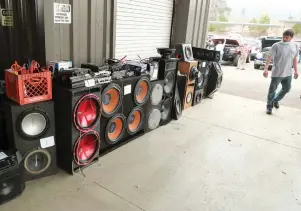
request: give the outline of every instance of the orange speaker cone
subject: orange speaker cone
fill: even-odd
[[[130,114],[129,113],[127,124],[128,122],[128,132],[131,134],[133,134],[137,132],[140,128],[142,124],[143,120],[143,115],[142,110],[138,107],[136,108],[134,108]]]
[[[149,96],[149,82],[148,78],[141,78],[137,83],[135,90],[135,100],[138,105],[140,105],[144,104],[147,100]]]
[[[119,86],[117,85],[109,85],[104,91],[102,95],[102,107],[104,115],[108,116],[112,115],[117,111],[121,104],[122,98],[121,100],[122,95],[121,94],[121,90]]]
[[[112,117],[112,118],[109,122],[107,126],[107,139],[109,143],[114,143],[120,140],[120,137],[121,139],[123,134],[124,128],[124,124],[125,120],[123,116],[119,115],[114,116],[116,117]]]

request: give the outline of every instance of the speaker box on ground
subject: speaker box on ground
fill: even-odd
[[[25,188],[25,184],[23,176],[23,169],[21,165],[21,161],[22,157],[21,157],[20,153],[13,150],[9,150],[11,151],[0,151],[0,205],[12,200],[22,194]]]
[[[192,49],[191,44],[176,44],[175,47],[176,51],[175,52],[175,58],[179,59],[181,61],[189,61],[194,60],[193,52]]]
[[[176,81],[175,90],[175,92],[173,101],[171,115],[172,119],[177,120],[181,117],[182,113],[182,104],[180,96],[178,86]]]
[[[162,105],[164,94],[164,80],[160,80],[156,81],[152,81],[151,84],[150,95],[149,100],[146,105],[146,110],[145,115],[146,119],[145,128],[145,132],[148,132],[153,130],[159,127],[161,119]]]
[[[194,88],[194,84],[187,84],[188,80],[186,75],[178,75],[177,78],[178,78],[177,83],[179,91],[179,93],[182,105],[183,110],[184,110],[192,106],[193,98]]]
[[[207,49],[201,48],[192,47],[193,54],[195,59],[199,60],[203,60],[219,62],[220,60],[220,51],[211,50]]]
[[[8,139],[10,143],[10,146],[18,150],[21,154],[23,156],[24,174],[25,181],[36,179],[57,173],[57,163],[56,158],[57,158],[55,142],[55,130],[54,107],[54,101],[48,101],[25,105],[19,105],[9,99],[5,105],[5,110],[7,123],[6,128]]]
[[[142,75],[140,76],[135,76],[121,79],[110,84],[108,86],[105,90],[113,84],[117,84],[122,87],[120,92],[122,96],[122,105],[117,112],[115,112],[113,116],[109,117],[101,117],[100,122],[100,128],[101,140],[105,140],[100,144],[100,154],[102,155],[107,153],[144,134],[145,122],[145,117],[146,105],[149,98],[150,86],[150,75]],[[104,91],[102,99],[104,100],[106,97]]]
[[[187,76],[188,82],[186,83],[191,84],[195,83],[195,78],[197,77],[198,71],[198,61],[181,61],[183,62],[179,62],[178,68],[180,73],[185,74]]]
[[[209,67],[210,67],[210,72],[208,80],[208,83],[206,89],[206,97],[211,96],[220,88],[222,82],[223,76],[223,72],[219,63],[215,62],[212,62]]]
[[[54,87],[54,92],[56,125],[56,138],[57,144],[58,166],[71,174],[91,165],[91,164],[99,160],[99,150],[101,142],[99,131],[99,123],[102,113],[102,87],[101,85],[90,88],[69,89],[56,85]]]

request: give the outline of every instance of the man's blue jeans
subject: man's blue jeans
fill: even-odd
[[[273,108],[273,103],[279,101],[290,91],[291,87],[292,76],[287,76],[289,77],[272,77],[269,89],[268,96],[267,104],[267,108]],[[277,87],[281,82],[282,88],[280,92],[276,94]]]

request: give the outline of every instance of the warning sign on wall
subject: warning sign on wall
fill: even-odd
[[[13,26],[13,11],[10,9],[1,9],[1,18],[2,26]]]
[[[71,6],[70,4],[66,4],[54,3],[54,23],[71,24]]]

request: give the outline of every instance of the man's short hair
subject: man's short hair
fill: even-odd
[[[294,37],[294,33],[292,29],[289,29],[283,32],[283,36],[287,36]]]

